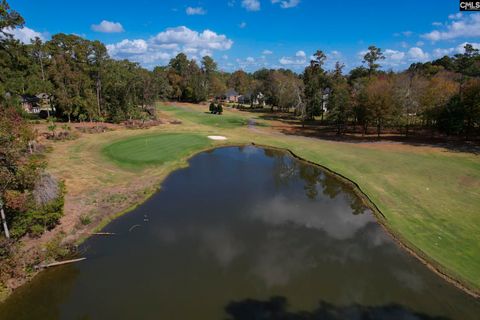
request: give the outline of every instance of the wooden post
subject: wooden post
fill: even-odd
[[[10,235],[7,224],[6,219],[6,217],[3,208],[3,203],[0,199],[0,210],[1,218],[5,235],[7,239],[10,239]]]

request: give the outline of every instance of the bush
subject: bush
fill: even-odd
[[[91,223],[91,219],[90,217],[86,215],[81,215],[79,219],[80,219],[80,223],[85,226],[90,224]]]
[[[45,247],[46,251],[47,258],[55,260],[60,258],[64,258],[70,254],[70,251],[68,247],[62,244],[63,234],[57,234],[54,239],[47,243]]]
[[[459,96],[454,96],[441,111],[438,116],[437,123],[438,127],[440,131],[449,135],[457,135],[463,132],[465,125],[464,119],[466,118],[464,105],[462,103]]]
[[[223,112],[223,108],[222,104],[218,104],[217,107],[217,113],[221,115]]]
[[[64,199],[64,185],[60,183],[60,191],[56,198],[53,199],[44,204],[36,204],[31,194],[29,198],[29,209],[24,212],[18,212],[11,221],[11,234],[13,238],[19,238],[28,233],[32,236],[39,236],[44,232],[52,229],[56,226],[63,215]]]
[[[210,113],[214,114],[216,110],[216,107],[214,103],[212,101],[209,106],[209,109]]]
[[[34,225],[30,227],[30,232],[29,232],[32,237],[39,237],[43,234],[45,230],[43,226],[39,225]]]

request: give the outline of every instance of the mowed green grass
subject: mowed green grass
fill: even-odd
[[[219,115],[212,114],[208,113],[208,106],[205,106],[204,112],[198,111],[187,110],[180,107],[170,106],[165,106],[161,105],[160,109],[168,112],[180,119],[190,121],[194,123],[220,129],[231,129],[240,127],[248,125],[248,118],[238,115],[225,114]]]
[[[120,165],[135,168],[139,168],[150,165],[160,165],[170,161],[174,161],[184,158],[193,152],[204,149],[211,145],[211,141],[204,135],[191,134],[163,133],[163,134],[140,136],[128,138],[111,144],[103,148],[102,153],[111,160]]]

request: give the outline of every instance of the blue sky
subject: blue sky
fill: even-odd
[[[462,43],[468,42],[480,47],[480,13],[459,14],[458,0],[405,0],[401,1],[347,0],[340,1],[308,0],[215,0],[184,1],[162,0],[113,1],[87,0],[80,1],[48,0],[37,1],[9,0],[10,5],[22,14],[26,20],[25,29],[13,31],[16,37],[24,41],[37,34],[46,40],[53,34],[61,32],[78,34],[92,40],[97,39],[108,45],[110,55],[115,58],[128,58],[150,69],[156,65],[165,65],[171,57],[181,51],[196,59],[206,54],[213,56],[223,70],[231,71],[240,68],[250,71],[263,67],[274,68],[285,67],[300,72],[308,62],[312,53],[319,48],[328,54],[327,67],[331,67],[338,60],[346,64],[347,70],[362,63],[361,54],[372,43],[383,49],[387,57],[383,64],[384,69],[404,69],[412,62],[430,60],[446,54],[461,52]]]

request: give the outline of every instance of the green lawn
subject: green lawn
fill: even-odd
[[[230,129],[245,126],[248,124],[248,118],[244,116],[236,115],[226,115],[228,114],[219,115],[211,114],[207,112],[209,106],[205,106],[204,112],[198,111],[194,111],[183,109],[178,107],[166,106],[161,106],[161,110],[173,113],[175,117],[185,120],[193,122],[193,123],[207,126],[215,128],[226,129]]]
[[[166,133],[161,135],[149,135],[133,137],[113,143],[103,148],[103,154],[118,164],[129,167],[143,167],[149,165],[157,165],[183,158],[195,151],[204,149],[210,145],[211,141],[205,136],[194,134],[186,134]]]

